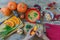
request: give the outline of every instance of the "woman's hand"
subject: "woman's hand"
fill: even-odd
[[[28,40],[32,38],[32,37],[36,34],[30,35],[30,31],[31,32],[33,28],[31,29],[30,29],[25,38],[24,39],[24,40]],[[36,32],[37,32],[36,30],[35,34]]]

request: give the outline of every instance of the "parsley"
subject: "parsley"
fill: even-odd
[[[34,13],[34,17],[37,17],[38,14],[36,13]]]
[[[27,16],[31,19],[33,18],[29,15]]]

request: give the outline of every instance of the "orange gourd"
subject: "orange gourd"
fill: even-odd
[[[8,4],[8,8],[11,10],[16,10],[17,9],[17,5],[16,2],[9,2]]]
[[[21,13],[22,13],[26,12],[27,8],[27,5],[26,4],[22,2],[23,3],[19,3],[17,6],[17,11]]]
[[[3,8],[1,8],[1,10],[3,14],[3,15],[8,16],[11,14],[11,10],[9,8],[5,7]]]

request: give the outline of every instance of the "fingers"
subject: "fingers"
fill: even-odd
[[[38,28],[35,26],[32,28],[31,28],[27,34],[27,38],[29,38],[29,39],[33,37],[36,33]]]
[[[32,31],[34,27],[32,28],[31,28],[27,34],[30,36],[34,36],[36,34],[33,30],[33,33]],[[33,35],[31,35],[32,32]]]
[[[33,28],[31,28],[28,33],[29,35],[30,33],[31,32]]]
[[[39,38],[40,37],[42,36],[42,32],[36,32],[36,34]]]

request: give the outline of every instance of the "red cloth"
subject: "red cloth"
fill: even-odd
[[[46,28],[46,34],[50,39],[51,40],[60,40],[60,25],[50,24],[47,23],[44,25],[49,27],[50,28]]]

